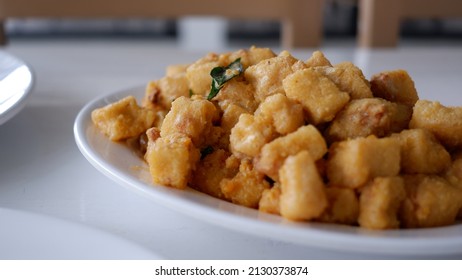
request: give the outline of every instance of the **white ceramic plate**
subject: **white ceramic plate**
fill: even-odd
[[[5,52],[0,50],[0,125],[4,123],[10,119],[20,111],[24,107],[26,99],[30,93],[34,83],[34,77],[30,67],[23,61]]]
[[[138,245],[113,235],[79,224],[41,215],[10,209],[0,208],[0,222],[1,226],[0,235],[0,259],[106,259],[138,259],[143,260],[160,259],[160,257]]]
[[[375,231],[346,226],[315,223],[298,223],[285,220],[278,216],[263,213],[214,198],[191,189],[183,191],[152,184],[146,164],[132,151],[123,144],[112,142],[95,128],[91,121],[91,113],[94,109],[116,101],[128,95],[134,95],[140,100],[144,91],[143,87],[122,91],[98,98],[85,106],[77,116],[74,127],[74,132],[77,145],[83,154],[93,166],[109,177],[130,190],[137,192],[158,203],[199,219],[234,230],[252,234],[314,247],[352,252],[400,256],[432,256],[458,254],[462,253],[462,224],[439,228],[429,229]]]

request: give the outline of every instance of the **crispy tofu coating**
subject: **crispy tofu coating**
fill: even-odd
[[[264,60],[263,60],[257,64],[250,67],[245,70],[244,75],[246,79],[255,89],[255,99],[259,102],[264,101],[267,97],[277,93],[283,93],[284,89],[282,85],[284,78],[300,69],[306,68],[306,65],[301,61],[295,58],[287,52],[283,52],[276,57]]]
[[[390,102],[380,98],[365,98],[353,100],[348,103],[343,110],[338,113],[335,118],[330,124],[326,132],[326,137],[329,143],[345,140],[350,138],[365,137],[370,135],[374,135],[378,137],[384,137],[396,132],[398,132],[408,127],[412,112],[408,107],[395,103]]]
[[[328,204],[324,183],[318,172],[315,162],[313,158],[308,151],[302,151],[295,155],[287,157],[279,172],[281,186],[280,205],[280,211],[282,216],[291,220],[311,220],[319,217],[324,211]]]
[[[238,123],[232,128],[230,138],[230,150],[241,158],[246,157],[254,157],[258,155],[261,148],[275,138],[276,134],[271,124],[259,118],[257,118],[250,114],[241,114]]]
[[[455,154],[449,167],[445,172],[444,176],[446,180],[447,180],[452,184],[462,189],[462,152],[458,151],[460,152],[455,153]]]
[[[145,158],[149,166],[150,172],[154,182],[158,184],[173,187],[179,189],[185,189],[200,158],[200,152],[194,145],[191,139],[187,135],[180,133],[173,133],[159,138],[154,141],[149,141]]]
[[[220,183],[220,188],[226,199],[234,203],[252,208],[257,208],[263,192],[271,187],[270,186],[269,182],[265,180],[265,176],[254,169],[251,162],[245,159],[241,163],[239,167],[239,171],[232,179],[223,179]]]
[[[156,81],[150,82],[147,87],[145,92],[145,96],[142,102],[143,106],[149,108],[155,108],[160,105],[160,107],[168,110],[171,106],[171,103],[180,96],[189,97],[189,88],[188,81],[184,73],[174,75],[170,76],[166,76]]]
[[[448,168],[451,163],[451,157],[449,153],[429,131],[424,129],[411,129],[409,130],[404,130],[400,133],[395,135],[399,138],[401,147],[401,164],[402,172],[408,174],[437,174],[442,172]]]
[[[407,71],[399,69],[400,70],[389,71],[385,71],[372,76],[370,83],[372,92],[375,97],[379,97],[387,100],[393,102],[395,102],[407,105],[411,107],[416,103],[419,98],[413,81],[407,72]]]
[[[220,92],[213,100],[218,101],[218,105],[223,109],[232,104],[239,106],[251,113],[255,111],[259,104],[255,101],[254,94],[255,91],[252,85],[241,79],[232,79],[224,85]]]
[[[186,70],[186,77],[189,84],[189,88],[193,94],[204,96],[210,91],[211,84],[210,71],[214,68],[220,66],[226,66],[225,61],[219,59],[219,55],[213,53],[209,53],[208,55],[196,61],[189,66]]]
[[[438,102],[423,100],[418,100],[414,106],[412,118],[410,122],[410,128],[424,128],[430,131],[448,148],[454,148],[462,146],[462,107],[447,107]]]
[[[281,135],[285,135],[292,132],[296,130],[305,123],[304,118],[303,107],[299,104],[291,100],[284,95],[279,93],[268,97],[261,103],[258,108],[254,115],[258,118],[262,119],[265,122],[271,123],[277,133]]]
[[[191,188],[216,198],[295,221],[310,221],[348,225],[374,230],[444,226],[455,223],[456,219],[462,219],[462,107],[446,107],[435,101],[419,100],[415,85],[409,74],[403,70],[384,71],[372,76],[369,82],[360,69],[351,62],[332,63],[321,51],[316,51],[302,61],[287,51],[276,54],[269,48],[251,47],[221,54],[211,53],[190,63],[167,66],[165,76],[147,84],[141,106],[130,96],[92,112],[93,125],[114,141],[124,141],[127,146],[147,162],[153,183],[179,189]]]
[[[317,71],[328,77],[332,81],[336,84],[338,88],[342,91],[349,93],[351,99],[372,98],[373,96],[369,83],[365,77],[360,69],[350,62],[345,62],[337,64],[333,67],[326,66],[324,67],[319,67],[313,68]]]
[[[199,162],[193,175],[193,179],[191,185],[193,188],[218,198],[224,199],[225,197],[220,187],[220,182],[226,178],[233,178],[239,170],[240,160],[223,149],[219,149],[207,155]]]
[[[189,64],[173,64],[175,65],[170,65],[166,67],[166,71],[165,75],[168,77],[173,77],[178,75],[179,74],[186,74],[186,69],[191,65]]]
[[[456,187],[462,191],[462,152],[457,152],[455,155],[453,160],[450,166],[443,175],[446,180],[452,185]],[[458,214],[458,219],[462,218],[462,206]]]
[[[221,58],[225,60],[228,64],[234,61],[239,58],[241,59],[241,62],[244,68],[248,68],[248,67],[256,64],[263,60],[269,59],[275,57],[276,55],[271,49],[267,48],[260,48],[253,46],[248,49],[241,49],[234,52],[227,53],[223,54]]]
[[[295,155],[304,150],[308,151],[314,160],[316,161],[322,158],[327,152],[327,146],[325,140],[317,129],[311,125],[301,127],[296,131],[282,137],[277,138],[263,146],[259,155],[254,160],[256,169],[277,181],[279,178],[279,170],[287,157],[291,155]]]
[[[349,94],[340,90],[329,78],[311,68],[307,68],[296,72],[290,75],[283,80],[283,86],[288,98],[300,103],[304,108],[308,121],[313,124],[318,124],[327,122],[332,120],[339,111],[347,104],[350,99]]]
[[[91,118],[96,127],[106,134],[111,140],[116,141],[124,140],[130,138],[139,136],[151,127],[152,127],[156,119],[156,113],[152,110],[143,108],[138,106],[136,100],[133,96],[128,96],[118,101],[92,111]]]
[[[400,219],[403,227],[408,228],[433,227],[449,225],[454,223],[457,215],[462,206],[461,201],[461,190],[451,184],[443,178],[435,175],[410,175],[404,176],[404,180],[406,193],[406,197],[401,207],[400,214]]]
[[[212,131],[213,122],[218,120],[219,116],[216,107],[209,101],[202,99],[192,99],[185,97],[178,97],[172,104],[172,108],[166,116],[161,127],[161,136],[163,137],[175,133],[182,133],[190,137],[196,147],[202,147],[207,142],[207,138]]]
[[[406,198],[406,194],[404,186],[404,180],[400,177],[396,176],[394,177],[376,177],[361,189],[360,202],[360,212],[358,222],[361,227],[372,229],[394,229],[399,228],[400,224],[398,217],[398,212],[402,202]]]
[[[400,170],[400,144],[398,139],[389,137],[380,139],[372,135],[365,138],[358,138],[334,143],[329,150],[329,157],[327,163],[327,175],[332,185],[350,188],[359,188],[375,177],[380,177],[395,176],[399,174]]]
[[[281,188],[279,184],[275,184],[272,188],[268,189],[265,189],[262,194],[262,196],[259,202],[259,211],[267,213],[280,215],[280,204]]]
[[[330,61],[329,61],[321,51],[314,51],[309,59],[305,61],[305,65],[308,67],[312,67],[325,66],[331,67],[332,65]]]
[[[318,221],[326,223],[334,223],[350,225],[356,225],[359,213],[360,208],[358,198],[354,190],[345,188],[330,187],[325,189],[326,195],[327,195],[328,205],[326,209],[323,213],[317,220]]]

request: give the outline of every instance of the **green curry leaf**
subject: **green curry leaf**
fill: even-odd
[[[213,99],[218,93],[225,83],[237,76],[243,73],[243,66],[240,62],[241,58],[237,58],[237,59],[225,67],[216,67],[211,70],[210,74],[212,78],[211,90],[207,97],[207,101]]]

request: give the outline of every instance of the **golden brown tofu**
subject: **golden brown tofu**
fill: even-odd
[[[356,225],[359,213],[359,203],[358,199],[354,190],[350,189],[333,187],[325,188],[326,196],[327,194],[328,205],[326,209],[323,213],[317,220],[318,221],[328,223],[335,223],[351,225]]]
[[[326,122],[331,121],[335,116],[348,102],[350,98],[349,94],[338,89],[338,88],[332,81],[322,74],[310,68],[295,72],[284,79],[283,84],[284,89],[288,98],[300,103],[303,107],[307,116],[308,121],[315,125]]]
[[[442,105],[438,102],[434,102],[425,100],[418,100],[414,106],[412,118],[409,124],[410,128],[425,128],[434,134],[446,147],[451,148],[462,146],[462,107],[447,107]]]
[[[145,132],[148,128],[152,127],[156,119],[156,114],[153,110],[142,108],[137,105],[136,99],[132,96],[128,96],[118,101],[92,111],[91,116],[92,121],[96,127],[109,137],[110,140],[115,141],[119,141],[138,136]]]
[[[433,175],[408,175],[404,177],[406,193],[406,198],[401,207],[400,214],[401,225],[406,228],[412,228],[433,227],[449,225],[454,223],[457,215],[461,206],[461,191],[458,187],[453,186],[447,181],[441,177]]]
[[[189,85],[189,89],[195,94],[203,96],[207,95],[210,91],[212,79],[210,75],[211,70],[216,67],[221,66],[226,66],[225,62],[219,59],[218,55],[214,53],[209,53],[209,54],[191,64],[186,70],[186,75]]]
[[[254,157],[258,155],[263,146],[273,140],[276,136],[273,126],[269,123],[257,118],[250,114],[241,114],[238,123],[231,129],[230,140],[230,151],[240,158],[247,157]]]
[[[287,157],[283,165],[279,171],[279,175],[281,187],[280,204],[280,212],[283,217],[292,220],[311,220],[320,217],[328,205],[327,196],[325,190],[325,186],[323,181],[319,174],[314,160],[308,151],[302,151],[295,155]]]
[[[237,204],[252,208],[257,208],[262,195],[263,191],[270,188],[270,184],[265,179],[265,175],[253,169],[252,163],[248,160],[243,160],[239,167],[239,171],[232,179],[223,179],[220,184],[221,190],[225,197],[227,199],[236,204]]]
[[[161,127],[161,136],[163,137],[170,134],[180,132],[190,137],[196,147],[200,148],[207,140],[208,135],[212,130],[213,122],[219,120],[219,115],[216,108],[212,102],[202,99],[198,99],[196,100],[184,97],[178,97],[172,104],[171,110],[167,114]]]
[[[450,166],[446,171],[443,176],[448,182],[462,191],[462,152],[457,152],[459,153],[456,153]],[[459,209],[458,218],[462,218],[462,207]],[[462,196],[459,198],[462,200]],[[462,206],[462,201],[460,202]]]
[[[207,155],[197,164],[197,168],[194,172],[191,187],[215,197],[224,199],[224,195],[221,190],[220,185],[221,180],[234,177],[239,170],[239,160],[224,150],[219,149]]]
[[[283,79],[297,70],[306,67],[303,62],[298,60],[287,52],[283,52],[276,57],[264,60],[246,69],[244,73],[245,78],[255,89],[255,99],[259,102],[264,101],[267,97],[277,93],[283,93],[284,91],[282,84]]]
[[[369,83],[364,76],[360,69],[350,62],[344,62],[331,67],[315,67],[314,69],[319,72],[326,76],[337,85],[338,88],[342,91],[349,93],[351,99],[372,98],[373,96],[370,87]]]
[[[321,51],[314,51],[312,54],[312,55],[305,63],[307,67],[330,66],[329,67],[333,66],[332,65],[330,61],[329,61]]]
[[[154,183],[180,189],[186,188],[195,167],[200,158],[200,151],[196,148],[194,146],[190,138],[184,134],[180,133],[174,133],[158,138],[154,141],[149,141],[145,158],[149,166],[150,173]]]
[[[408,127],[412,112],[408,107],[395,103],[390,102],[380,98],[365,98],[350,101],[343,110],[338,113],[328,128],[325,135],[329,143],[345,140],[350,138],[365,137],[370,135],[374,135],[378,137],[382,137],[387,136],[394,132],[398,132]]]
[[[448,152],[439,142],[432,133],[424,129],[411,129],[409,130],[405,130],[398,134],[394,135],[399,138],[401,147],[401,166],[402,172],[409,174],[415,174],[419,173],[430,174],[436,174],[442,172],[450,166],[451,162],[451,158]]]
[[[288,156],[297,154],[303,150],[308,150],[312,157],[316,161],[323,157],[327,151],[327,146],[324,139],[318,130],[312,125],[299,127],[299,129],[285,136],[277,138],[262,147],[261,152],[254,160],[256,169],[265,174],[276,181],[279,180],[279,170]]]
[[[186,69],[191,65],[189,64],[176,64],[174,65],[170,65],[166,67],[166,76],[173,77],[171,76],[175,76],[178,74],[184,74],[186,73]]]
[[[462,190],[462,152],[460,151],[455,153],[454,153],[451,164],[450,164],[449,168],[445,171],[444,178],[450,182],[452,184],[461,188]]]
[[[241,63],[244,69],[248,68],[248,67],[256,64],[263,60],[272,58],[276,56],[276,55],[271,49],[267,48],[260,48],[253,46],[248,49],[242,49],[229,53],[223,54],[221,59],[225,60],[227,65],[239,58],[241,58]]]
[[[240,115],[246,113],[248,114],[252,112],[250,112],[243,108],[237,105],[233,104],[228,104],[228,105],[223,108],[222,107],[223,113],[221,119],[221,126],[228,136],[231,132],[231,129],[238,123]]]
[[[160,105],[161,107],[166,109],[170,109],[172,102],[177,98],[181,96],[189,97],[189,88],[188,81],[184,73],[171,76],[166,76],[156,81],[150,83],[147,87],[145,92],[145,96],[143,100],[143,105],[148,108],[151,107],[156,107],[156,105]]]
[[[280,215],[280,201],[281,189],[279,185],[280,184],[275,184],[272,188],[268,189],[265,189],[262,194],[262,196],[259,202],[259,211],[273,214]]]
[[[338,186],[352,188],[359,188],[372,179],[379,176],[383,177],[396,176],[400,170],[400,144],[398,139],[390,137],[380,139],[374,136],[369,136],[365,138],[358,138],[334,143],[329,150],[329,156],[327,164],[327,176],[332,186]]]
[[[271,123],[275,129],[278,134],[285,135],[294,131],[304,124],[304,118],[303,107],[299,104],[289,99],[283,94],[278,93],[274,95],[267,97],[259,106],[255,113],[255,117],[260,118],[267,122]]]
[[[252,86],[242,79],[235,78],[225,83],[223,87],[213,100],[218,102],[219,106],[222,108],[224,108],[230,104],[234,104],[239,106],[243,108],[252,113],[255,111],[258,106],[258,102],[255,101],[254,96],[254,90]]]
[[[359,226],[370,229],[396,229],[400,227],[400,223],[398,217],[398,212],[401,204],[407,196],[404,187],[404,180],[400,177],[397,176],[393,177],[377,177],[362,188],[360,196],[360,212],[358,220]]]
[[[419,98],[415,87],[412,79],[409,75],[406,70],[394,70],[392,71],[385,71],[372,76],[370,82],[372,91],[374,96],[382,98],[392,102],[395,102],[405,104],[411,107],[416,103]]]

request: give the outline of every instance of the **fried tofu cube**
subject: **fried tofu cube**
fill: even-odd
[[[224,178],[231,178],[235,176],[239,170],[240,161],[234,156],[222,149],[218,149],[207,155],[197,164],[197,168],[194,172],[191,187],[215,197],[222,199],[224,199],[224,195],[221,190],[220,183]]]
[[[170,76],[166,76],[156,81],[150,82],[147,87],[145,92],[145,96],[143,100],[143,105],[146,107],[155,107],[155,105],[159,105],[163,108],[170,109],[172,102],[180,96],[189,97],[189,85],[185,73]]]
[[[138,136],[145,132],[148,128],[152,127],[156,119],[156,113],[152,110],[143,108],[138,106],[135,97],[131,96],[127,96],[119,101],[109,104],[101,108],[96,109],[92,111],[91,116],[92,121],[96,127],[109,137],[110,140],[115,141],[119,141]]]
[[[315,125],[326,122],[331,121],[335,116],[348,102],[350,98],[349,94],[338,89],[338,88],[332,81],[322,74],[317,72],[311,68],[307,68],[296,72],[286,77],[283,82],[284,89],[288,98],[300,103],[303,107],[307,116],[309,122]]]
[[[372,135],[365,138],[358,138],[334,143],[329,150],[329,157],[327,163],[327,176],[331,185],[336,186],[352,188],[358,188],[362,186],[372,179],[379,176],[383,177],[396,176],[400,170],[400,145],[399,140],[393,137],[382,138],[380,139]]]
[[[172,104],[171,110],[167,114],[161,127],[161,137],[174,133],[182,133],[190,137],[196,147],[200,148],[207,140],[208,134],[212,131],[213,123],[219,119],[218,111],[212,102],[202,99],[197,99],[197,100],[184,97],[178,97]]]
[[[324,183],[319,174],[314,160],[308,151],[302,151],[295,155],[287,157],[283,165],[279,171],[279,175],[281,187],[280,206],[280,212],[282,217],[292,220],[311,220],[319,217],[324,211],[328,204]]]
[[[307,67],[312,67],[327,66],[331,67],[332,65],[330,61],[326,58],[323,52],[319,51],[314,51],[312,54],[312,55],[305,63]]]
[[[258,102],[262,102],[269,96],[279,93],[283,93],[284,89],[282,85],[283,79],[297,70],[306,67],[303,62],[298,60],[287,52],[283,52],[276,57],[260,61],[260,62],[246,69],[244,73],[245,78],[255,89],[255,98]]]
[[[361,189],[360,200],[360,212],[358,222],[361,227],[371,229],[396,229],[400,227],[400,223],[398,217],[398,212],[401,204],[406,197],[403,178],[396,176],[394,177],[376,177]]]
[[[370,135],[374,135],[378,137],[382,137],[390,135],[391,133],[398,132],[408,127],[412,112],[408,107],[400,104],[390,102],[380,98],[364,98],[350,101],[343,110],[339,112],[329,126],[326,132],[326,137],[329,143],[345,140],[350,138],[365,137]]]
[[[447,107],[438,102],[434,102],[425,100],[418,100],[414,106],[412,118],[409,124],[410,128],[425,128],[431,132],[448,148],[462,147],[462,107]]]
[[[413,80],[405,70],[394,70],[392,71],[385,71],[372,76],[370,82],[372,91],[374,96],[382,98],[392,102],[395,102],[405,104],[411,107],[416,103],[419,98]]]
[[[258,208],[258,205],[264,191],[265,190],[270,188],[270,184],[265,179],[264,174],[261,173],[255,170],[249,160],[243,160],[239,167],[239,171],[232,179],[223,179],[220,183],[221,190],[225,197],[227,199],[236,204],[237,204],[252,208]]]
[[[227,65],[239,58],[241,59],[241,63],[245,69],[249,67],[258,63],[263,60],[272,58],[276,56],[276,55],[271,49],[267,48],[260,48],[253,46],[248,49],[241,49],[237,51],[225,54],[223,56],[221,59],[227,60],[226,66]]]
[[[229,104],[223,108],[222,106],[223,113],[221,119],[221,126],[223,129],[227,134],[229,136],[231,132],[231,129],[238,123],[240,115],[247,113],[248,115],[250,112],[240,106],[233,104]]]
[[[212,99],[217,102],[222,109],[230,104],[234,104],[239,106],[243,108],[252,113],[255,111],[258,106],[258,102],[254,99],[254,88],[249,84],[241,79],[235,78],[225,83],[223,87],[217,95]]]
[[[218,55],[214,53],[210,53],[191,64],[186,70],[186,77],[188,81],[189,87],[193,93],[199,95],[204,96],[208,94],[210,90],[211,86],[212,79],[210,75],[211,70],[216,67],[221,66],[226,66],[225,62],[219,59]]]
[[[364,76],[360,69],[350,62],[345,62],[337,64],[333,67],[316,67],[315,70],[327,76],[330,80],[334,82],[340,90],[349,93],[351,99],[372,98],[373,96],[369,83]]]
[[[399,138],[401,147],[401,164],[402,172],[409,174],[415,174],[419,173],[428,174],[436,174],[442,172],[450,166],[451,162],[451,157],[447,150],[442,146],[432,133],[424,129],[412,129],[408,130],[405,130],[395,136]]]
[[[400,215],[401,225],[406,228],[412,228],[433,227],[449,225],[454,223],[457,215],[461,207],[461,190],[451,184],[443,178],[435,175],[408,175],[404,176],[404,180],[406,193],[406,198],[401,206]]]
[[[449,167],[446,171],[443,177],[447,180],[452,184],[461,188],[462,190],[462,152],[460,151],[454,154],[452,161]]]
[[[154,183],[180,189],[184,189],[186,188],[191,177],[192,172],[200,158],[200,152],[193,144],[191,140],[187,135],[180,133],[174,133],[158,138],[154,141],[149,141],[145,158],[149,166],[149,170]]]
[[[460,152],[455,154],[455,156],[450,166],[446,171],[444,174],[444,177],[448,182],[462,191],[462,153]],[[458,218],[462,218],[462,206],[461,208],[458,214]],[[461,195],[461,199],[462,201],[462,196]]]
[[[241,114],[238,123],[231,129],[230,140],[230,150],[240,158],[247,157],[254,157],[258,155],[263,146],[273,140],[276,136],[273,126],[269,123],[256,118],[250,114]]]
[[[360,208],[358,198],[354,190],[345,188],[330,187],[325,189],[326,195],[327,195],[328,205],[326,209],[322,214],[317,220],[318,221],[328,223],[336,223],[350,225],[356,225],[358,217]]]
[[[279,180],[279,170],[288,156],[297,154],[303,150],[308,150],[312,157],[316,161],[323,157],[327,151],[327,146],[325,140],[317,129],[313,125],[301,126],[298,130],[285,136],[277,138],[262,147],[261,152],[254,160],[256,169],[265,174],[276,181]]]
[[[166,67],[166,76],[172,77],[177,75],[180,74],[186,74],[186,69],[191,65],[189,64],[176,64],[174,65],[170,65]]]
[[[281,189],[279,184],[275,184],[272,188],[268,189],[265,189],[262,194],[262,196],[259,202],[259,211],[272,214],[280,215],[280,203]]]
[[[294,131],[304,124],[304,120],[303,107],[299,104],[289,99],[283,94],[278,93],[274,95],[267,97],[259,106],[257,110],[254,115],[258,118],[261,118],[271,123],[274,127],[278,134],[285,135]]]

